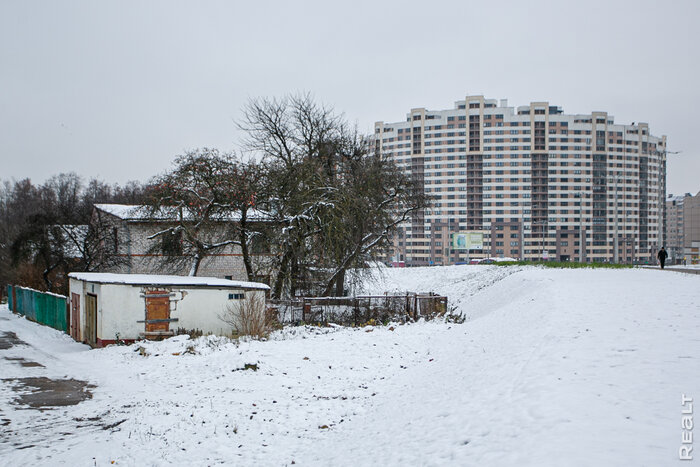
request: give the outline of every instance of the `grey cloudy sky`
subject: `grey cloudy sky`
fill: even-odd
[[[411,108],[445,109],[469,93],[507,100],[515,106],[543,100],[562,107],[568,113],[609,112],[619,123],[648,122],[652,133],[669,137],[669,150],[683,152],[668,156],[668,192],[698,192],[700,188],[700,135],[696,135],[700,94],[699,87],[700,1],[587,1],[498,1],[368,1],[336,2],[326,1],[45,1],[1,0],[0,9],[0,179],[29,177],[38,183],[54,173],[75,171],[86,177],[97,176],[108,182],[145,180],[167,168],[174,157],[185,150],[204,146],[235,150],[240,137],[233,125],[248,98],[308,91],[370,133],[375,120],[400,121]]]

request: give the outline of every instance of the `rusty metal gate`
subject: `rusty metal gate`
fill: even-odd
[[[142,336],[148,339],[158,339],[174,335],[174,331],[169,328],[170,322],[177,321],[177,318],[172,319],[170,315],[171,307],[171,297],[175,295],[170,290],[148,290],[142,295],[145,300],[145,329]]]

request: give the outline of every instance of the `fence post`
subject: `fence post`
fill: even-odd
[[[14,311],[14,305],[15,301],[14,294],[14,288],[12,285],[8,285],[8,307],[10,311]]]

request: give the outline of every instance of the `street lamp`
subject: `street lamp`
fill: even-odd
[[[614,254],[613,256],[615,264],[619,263],[619,240],[618,217],[619,213],[618,202],[618,182],[622,180],[618,175],[614,179],[614,209],[613,213],[615,217],[614,220],[615,231],[614,236]]]
[[[659,200],[660,203],[661,215],[659,234],[659,240],[660,246],[663,246],[665,242],[665,233],[664,231],[665,227],[664,223],[666,215],[665,214],[666,209],[665,204],[664,195],[666,191],[666,187],[665,183],[666,179],[666,167],[667,155],[672,154],[676,155],[682,153],[682,151],[669,151],[666,149],[655,149],[651,150],[643,150],[640,154],[649,156],[656,155],[661,157],[662,183],[662,193]],[[641,237],[640,239],[640,245],[641,243]]]

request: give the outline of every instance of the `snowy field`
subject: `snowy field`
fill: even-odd
[[[243,465],[260,466],[303,465],[616,466],[680,466],[682,394],[700,399],[700,276],[659,270],[570,270],[527,267],[457,266],[434,268],[386,269],[365,290],[372,293],[407,290],[441,292],[469,319],[464,324],[430,323],[356,329],[330,328],[291,328],[275,334],[270,341],[235,343],[210,337],[191,341],[182,336],[165,341],[92,350],[51,329],[35,325],[0,308],[0,332],[14,332],[24,343],[0,350],[0,457],[2,465]],[[83,380],[93,385],[92,398],[71,406],[35,410],[15,402],[22,393],[12,389],[14,379],[29,376]],[[16,358],[43,365],[23,367]]]

